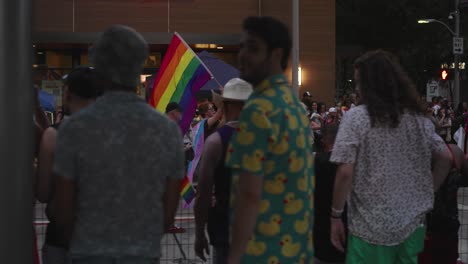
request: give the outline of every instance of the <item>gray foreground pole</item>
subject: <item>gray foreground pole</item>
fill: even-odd
[[[31,37],[31,0],[0,0],[0,134],[0,246],[0,263],[17,264],[28,264],[33,263],[32,193],[32,108],[32,97],[31,54],[32,50]]]
[[[292,56],[292,87],[293,93],[297,96],[299,96],[299,78],[298,74],[299,64],[299,8],[300,10],[299,4],[299,0],[292,0]]]

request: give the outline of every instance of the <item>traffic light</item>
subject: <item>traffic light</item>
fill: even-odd
[[[440,76],[442,80],[447,80],[449,75],[447,69],[446,71],[445,69],[441,71],[441,75]]]

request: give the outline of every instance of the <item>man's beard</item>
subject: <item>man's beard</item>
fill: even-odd
[[[247,75],[246,74],[241,72],[241,78],[245,80],[254,86],[254,87],[258,85],[264,80],[271,74],[271,69],[270,71],[271,66],[271,62],[270,57],[268,57],[257,67]]]

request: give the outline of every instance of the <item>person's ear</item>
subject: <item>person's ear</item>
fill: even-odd
[[[62,104],[67,103],[69,103],[71,100],[71,94],[68,86],[65,86],[64,88],[63,95],[63,99],[66,101],[62,102]]]

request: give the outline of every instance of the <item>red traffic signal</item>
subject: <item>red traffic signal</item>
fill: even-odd
[[[442,70],[441,73],[441,79],[443,80],[447,80],[448,76],[449,75],[447,70]]]

